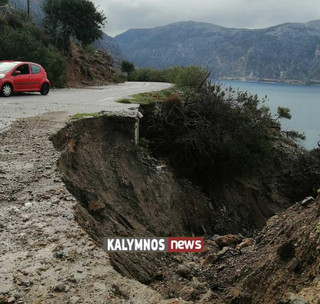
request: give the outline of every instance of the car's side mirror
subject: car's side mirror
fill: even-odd
[[[14,72],[14,76],[21,75],[21,71],[18,70]]]

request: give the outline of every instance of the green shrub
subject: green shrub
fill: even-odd
[[[124,60],[123,62],[122,60],[121,67],[121,71],[127,73],[128,77],[133,71],[134,73],[135,68],[134,64],[128,61]]]
[[[122,83],[126,81],[126,76],[122,75],[124,74],[119,73],[115,73],[113,76],[113,81],[116,83]]]
[[[187,67],[181,67],[175,68],[171,71],[172,73],[173,83],[177,84],[180,87],[188,87],[198,89],[204,81],[208,72],[196,66],[189,66]]]
[[[283,193],[293,201],[298,201],[303,199],[307,196],[313,195],[312,196],[316,195],[317,191],[320,187],[320,149],[316,149],[309,151],[305,151],[297,156],[289,162],[287,162],[282,174],[281,178],[282,184],[282,189]]]
[[[122,103],[128,103],[135,104],[146,105],[159,102],[181,102],[181,91],[171,88],[169,89],[153,92],[151,92],[141,93],[133,95],[129,98],[125,98],[118,100],[117,101],[117,102]]]
[[[115,102],[126,104],[130,104],[135,102],[132,102],[136,100],[135,99],[123,98],[118,100]]]
[[[67,67],[67,64],[64,58],[57,52],[53,50],[49,50],[45,59],[43,65],[47,72],[49,80],[50,80],[52,85],[56,87],[64,87],[66,83],[66,76],[65,71]]]
[[[141,139],[140,137],[139,144],[140,146],[146,148],[148,148],[149,147],[150,141],[143,137]]]
[[[176,84],[179,87],[187,87],[193,89],[197,89],[204,81],[208,72],[200,67],[194,66],[190,66],[186,67],[175,67],[168,69],[161,70],[147,69],[136,69],[134,72],[130,73],[129,80],[132,81],[137,81],[160,82],[168,82]]]
[[[98,113],[88,113],[84,112],[86,113],[77,113],[72,116],[72,119],[78,119],[90,117],[91,118],[95,118],[100,116],[102,114]]]
[[[200,181],[202,185],[213,180],[219,182],[225,179],[232,179],[238,176],[249,174],[264,165],[273,145],[270,134],[275,128],[280,128],[280,124],[272,118],[268,108],[261,105],[259,99],[255,96],[245,93],[226,92],[216,85],[208,85],[200,90],[185,95],[183,103],[179,98],[171,98],[166,102],[155,105],[154,115],[146,114],[141,122],[141,135],[151,141],[150,148],[156,155],[168,158],[176,169],[183,174]]]

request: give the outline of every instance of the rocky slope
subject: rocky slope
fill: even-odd
[[[63,179],[69,190],[81,202],[77,211],[77,217],[79,221],[88,232],[99,244],[103,244],[103,238],[107,236],[124,236],[137,237],[203,234],[212,230],[212,211],[209,207],[207,198],[199,191],[186,182],[180,186],[175,180],[173,174],[166,168],[165,163],[158,162],[146,152],[140,151],[132,141],[134,133],[135,118],[111,117],[102,117],[94,119],[83,119],[67,126],[52,138],[56,147],[62,151],[58,166],[63,173]],[[135,278],[144,283],[153,281],[158,265],[163,263],[163,254],[111,254],[112,262],[116,269],[127,276]]]
[[[215,77],[220,77],[255,80],[276,81],[320,82],[320,71],[319,67],[320,61],[320,20],[311,22],[305,23],[287,23],[264,29],[255,30],[226,28],[211,24],[195,22],[180,22],[151,29],[132,29],[115,37],[123,52],[124,57],[141,67],[165,68],[174,65],[198,65],[212,69]]]
[[[58,132],[53,138],[53,142],[61,154],[58,166],[68,190],[79,200],[76,210],[76,219],[92,238],[102,247],[104,237],[109,236],[136,237],[205,235],[210,239],[215,233],[228,231],[248,233],[264,226],[267,218],[280,211],[283,206],[260,192],[244,185],[238,185],[238,188],[228,185],[228,194],[223,202],[209,199],[201,190],[187,181],[176,177],[172,170],[164,160],[153,158],[147,150],[138,147],[133,143],[135,118],[101,116],[97,118],[85,118],[79,121],[75,121]],[[183,261],[188,263],[196,259],[198,263],[207,256],[198,255],[184,256],[156,253],[129,254],[125,253],[109,253],[111,263],[121,274],[152,286],[166,298],[182,297],[186,300],[207,302],[207,293],[211,294],[209,284],[202,284],[199,277],[190,288],[200,288],[199,292],[192,296],[183,288],[190,283],[188,279],[192,271],[187,269],[187,275],[176,273]],[[210,254],[215,254],[216,247],[210,245]],[[199,276],[201,267],[197,265],[198,274],[192,276]],[[244,238],[237,235],[236,240],[240,241]]]
[[[102,50],[108,54],[110,54],[113,60],[113,64],[115,68],[120,68],[121,64],[121,63],[124,59],[122,52],[118,44],[114,38],[104,33],[103,34],[102,38],[94,42],[94,48],[98,50]]]
[[[71,47],[71,51],[72,55],[67,58],[68,65],[67,66],[66,80],[67,86],[72,87],[80,87],[89,85],[104,85],[109,84],[113,82],[113,75],[115,71],[112,58],[106,52],[102,51],[89,51],[82,47],[72,44]]]
[[[162,279],[152,283],[152,287],[163,294],[178,295],[183,299],[197,303],[201,303],[206,299],[206,303],[223,304],[248,304],[252,303],[275,304],[317,304],[320,296],[319,279],[319,210],[320,196],[315,201],[311,198],[297,203],[282,213],[269,219],[266,226],[255,239],[244,238],[240,235],[216,235],[205,242],[205,251],[200,254],[176,255],[168,268],[164,267],[157,273],[162,275]]]

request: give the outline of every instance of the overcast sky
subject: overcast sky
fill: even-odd
[[[226,27],[249,28],[262,28],[286,22],[303,22],[320,19],[320,0],[92,0],[99,6],[99,10],[103,10],[108,20],[105,31],[109,35],[114,36],[125,31],[130,28],[149,28],[164,25],[175,22],[191,20],[212,23]]]

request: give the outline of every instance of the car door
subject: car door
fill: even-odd
[[[40,90],[41,82],[42,78],[41,69],[39,65],[34,64],[30,64],[31,73],[30,75],[30,79],[31,81],[30,86],[31,86],[33,90],[38,91]]]
[[[30,90],[30,81],[31,83],[30,76],[30,69],[28,64],[23,64],[19,66],[18,66],[12,74],[13,77],[14,91],[26,91]]]

